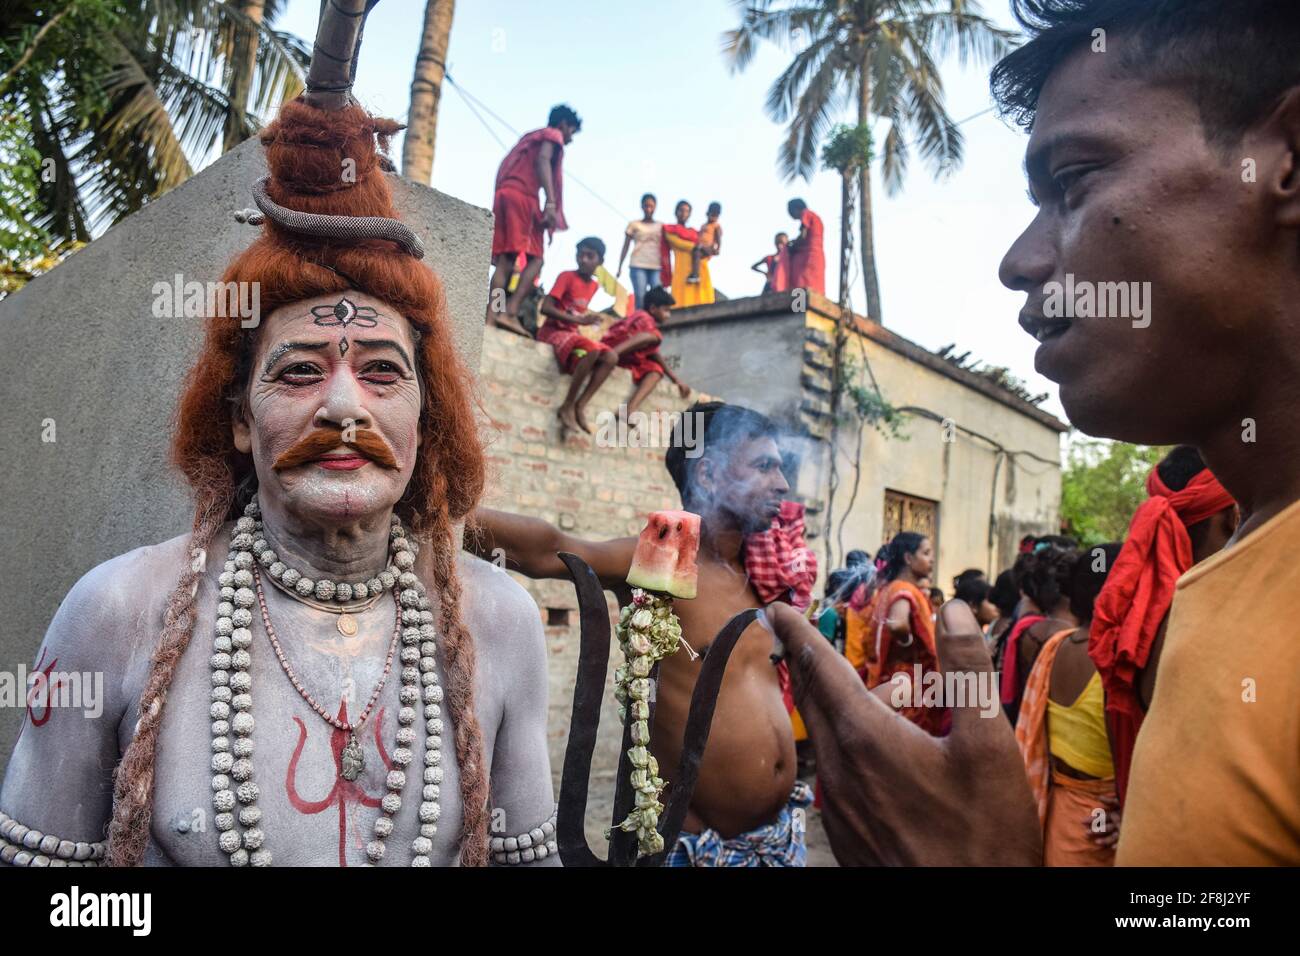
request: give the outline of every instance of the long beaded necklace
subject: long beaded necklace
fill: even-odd
[[[260,825],[259,790],[253,778],[253,728],[251,681],[252,606],[258,599],[254,572],[259,561],[281,582],[326,601],[335,597],[339,586],[327,581],[314,582],[280,562],[263,538],[258,503],[254,497],[236,523],[227,562],[219,578],[220,594],[216,618],[211,690],[213,801],[219,846],[234,866],[269,866],[273,860]],[[393,817],[399,812],[415,736],[416,702],[422,700],[426,727],[422,798],[419,809],[420,831],[411,844],[413,866],[427,866],[440,813],[441,758],[443,693],[437,674],[435,630],[425,587],[414,573],[415,547],[394,514],[390,531],[392,562],[388,569],[361,586],[366,590],[347,597],[367,598],[372,590],[393,589],[399,606],[402,671],[396,743],[381,805],[366,852],[371,865],[380,862],[385,854],[385,840],[393,831]],[[277,563],[279,574],[270,571]]]
[[[278,640],[270,619],[261,582],[260,572],[254,567],[255,590],[265,630],[281,666],[291,683],[313,710],[332,726],[348,734],[349,738],[341,754],[341,774],[347,781],[354,781],[364,770],[364,753],[357,741],[355,732],[367,719],[388,679],[401,631],[401,605],[395,602],[397,610],[395,626],[381,677],[359,716],[354,721],[344,721],[330,714],[308,691],[294,672]]]

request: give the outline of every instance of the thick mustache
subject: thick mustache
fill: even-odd
[[[298,441],[276,459],[272,467],[277,471],[295,467],[317,459],[342,445],[354,449],[384,468],[396,469],[398,464],[394,454],[387,442],[374,431],[367,429],[357,429],[352,441],[344,441],[341,429],[318,428]]]

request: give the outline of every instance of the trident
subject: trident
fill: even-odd
[[[707,647],[688,713],[680,761],[665,810],[657,828],[664,841],[664,851],[637,859],[637,835],[617,828],[633,807],[634,795],[630,782],[631,708],[627,708],[614,801],[611,840],[607,859],[601,860],[587,845],[584,825],[588,782],[596,739],[611,642],[610,619],[602,587],[593,569],[579,556],[562,551],[558,554],[574,581],[580,612],[581,647],[568,742],[564,761],[557,818],[557,841],[562,864],[567,867],[596,866],[661,867],[678,838],[697,782],[700,762],[709,736],[712,720],[727,661],[742,632],[757,616],[758,610],[752,607],[732,617]],[[657,685],[658,663],[649,675],[653,686]],[[655,706],[653,693],[649,705],[652,726]]]

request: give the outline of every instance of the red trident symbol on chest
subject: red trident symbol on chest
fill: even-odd
[[[347,867],[345,855],[349,803],[372,808],[380,806],[383,795],[371,796],[366,793],[359,780],[349,781],[343,775],[343,753],[350,736],[349,732],[336,728],[332,729],[331,742],[336,777],[333,787],[322,800],[309,801],[299,795],[296,785],[297,766],[308,736],[306,725],[296,715],[293,719],[298,726],[299,738],[288,765],[285,784],[289,802],[301,813],[310,815],[319,813],[336,804],[338,808],[338,854],[340,867]],[[381,730],[386,709],[380,708],[373,721],[375,743],[385,768],[392,771],[393,765],[381,739]],[[341,702],[337,718],[340,723],[348,723],[346,699]]]

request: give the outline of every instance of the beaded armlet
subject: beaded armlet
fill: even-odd
[[[16,866],[48,867],[81,866],[97,867],[105,859],[106,842],[74,842],[25,826],[0,810],[0,862]]]
[[[558,855],[558,848],[555,838],[556,811],[548,819],[539,826],[516,836],[491,838],[490,847],[493,862],[502,865],[517,865],[540,861],[552,855]]]

